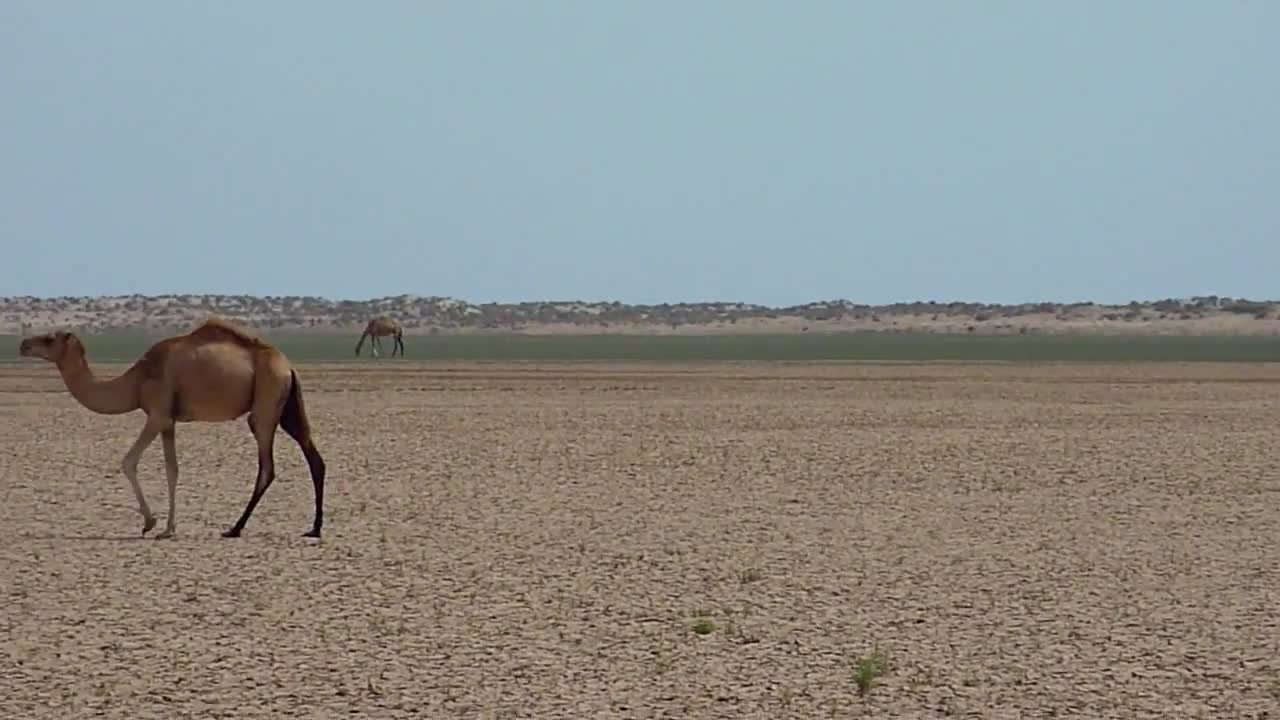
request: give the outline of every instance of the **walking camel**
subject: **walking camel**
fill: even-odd
[[[84,345],[74,333],[58,331],[21,340],[19,355],[43,359],[56,365],[70,394],[85,408],[99,414],[122,414],[141,409],[147,417],[139,437],[122,459],[122,468],[136,497],[145,535],[157,523],[136,477],[139,458],[158,435],[162,440],[168,489],[168,520],[157,540],[175,535],[175,496],[178,473],[175,439],[177,422],[230,422],[248,413],[248,425],[258,445],[258,470],[253,493],[240,518],[221,536],[238,537],[260,499],[275,478],[273,446],[277,425],[296,441],[305,456],[313,483],[315,505],[313,526],[304,536],[320,538],[323,519],[325,463],[313,442],[300,384],[286,356],[273,346],[218,318],[211,318],[187,334],[170,337],[153,344],[126,372],[111,380],[98,380],[88,365]]]
[[[386,336],[392,336],[394,340],[392,355],[394,357],[398,348],[402,357],[404,356],[403,330],[398,322],[385,316],[369,319],[355,349],[355,356],[359,356],[366,337],[370,338],[371,353],[374,358],[378,357],[381,346],[380,338]]]

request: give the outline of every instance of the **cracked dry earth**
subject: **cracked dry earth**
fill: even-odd
[[[73,403],[48,365],[22,364],[0,369],[0,528],[0,716],[18,718],[538,717],[807,718],[1280,718],[1280,367],[1237,365],[1024,366],[900,365],[419,365],[366,362],[355,365],[303,365],[300,374],[330,477],[324,540],[300,538],[310,521],[311,489],[300,453],[282,432],[276,446],[280,475],[239,540],[219,538],[247,501],[255,468],[254,446],[242,422],[180,426],[178,538],[144,541],[119,461],[140,427],[141,415],[99,417]],[[159,443],[144,456],[141,473],[152,507],[166,508]],[[888,666],[863,698],[854,676],[857,662],[879,650]]]

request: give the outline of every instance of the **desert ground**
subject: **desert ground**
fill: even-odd
[[[279,475],[240,539],[220,538],[248,500],[257,462],[244,422],[181,426],[177,539],[146,540],[119,462],[140,428],[142,415],[94,415],[71,400],[51,367],[35,362],[0,366],[0,528],[0,716],[19,718],[537,717],[806,718],[1280,718],[1280,366],[1158,363],[1129,365],[432,363],[303,364],[299,370],[318,443],[330,466],[324,539],[307,540],[313,491],[300,453],[282,432],[275,446]],[[143,458],[141,475],[150,503],[162,516],[167,504],[158,442]]]

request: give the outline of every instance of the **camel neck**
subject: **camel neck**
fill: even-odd
[[[114,379],[104,381],[98,380],[89,366],[83,352],[77,353],[68,353],[57,365],[68,390],[78,402],[91,411],[102,414],[120,414],[130,412],[140,407],[137,384],[133,381],[134,367]]]

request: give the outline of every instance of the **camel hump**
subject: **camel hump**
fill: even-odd
[[[211,316],[187,335],[192,336],[223,340],[229,339],[247,348],[260,348],[269,346],[266,342],[249,330],[245,328],[218,317]]]

